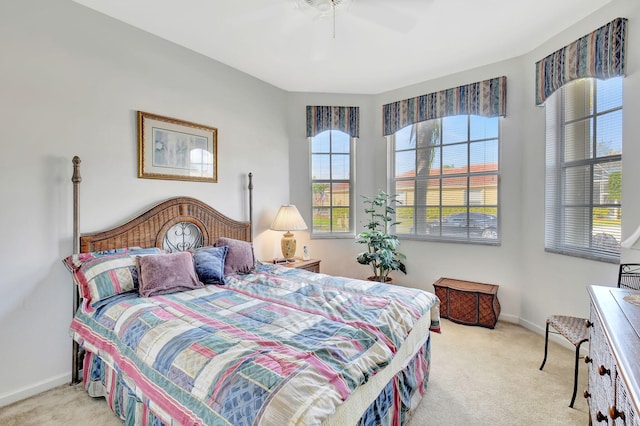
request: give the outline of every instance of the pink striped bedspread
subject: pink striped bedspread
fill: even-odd
[[[137,389],[154,402],[154,415],[168,424],[245,425],[321,424],[358,387],[388,364],[417,321],[424,315],[431,315],[431,329],[439,332],[439,310],[437,296],[420,290],[331,276],[276,266],[262,266],[254,274],[227,276],[227,286],[209,285],[202,289],[145,298],[133,292],[116,296],[92,308],[82,305],[71,324],[71,335],[85,349],[98,355],[125,378],[131,389]]]

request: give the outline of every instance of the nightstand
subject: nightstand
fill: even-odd
[[[318,259],[303,260],[299,258],[295,258],[295,262],[291,262],[280,264],[283,266],[292,268],[303,269],[311,272],[320,273],[320,260]]]

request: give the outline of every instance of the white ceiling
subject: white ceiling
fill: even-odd
[[[525,54],[559,32],[603,6],[611,0],[345,0],[336,10],[334,39],[332,14],[324,16],[301,0],[73,0],[78,3],[212,58],[287,91],[335,93],[375,94]]]

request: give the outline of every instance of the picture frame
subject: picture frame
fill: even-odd
[[[138,177],[143,178],[211,182],[217,182],[218,178],[217,155],[218,132],[217,128],[141,111],[137,112],[138,129]]]

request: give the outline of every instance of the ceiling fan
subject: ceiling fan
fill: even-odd
[[[302,2],[315,9],[320,17],[331,16],[333,20],[332,25],[332,33],[334,40],[336,35],[336,7],[342,9],[349,6],[350,0],[301,0]]]
[[[302,3],[305,3],[309,6],[317,10],[320,16],[328,16],[332,15],[336,13],[336,8],[342,9],[348,7],[352,0],[298,0]]]
[[[412,12],[413,9],[405,6],[412,3],[414,4],[418,3],[423,4],[433,2],[434,0],[328,0],[296,0],[299,8],[314,13],[321,18],[330,17],[333,21],[333,37],[335,37],[336,16],[343,13],[348,13],[353,17],[362,19],[397,32],[405,33],[410,31],[417,23],[418,19]]]

